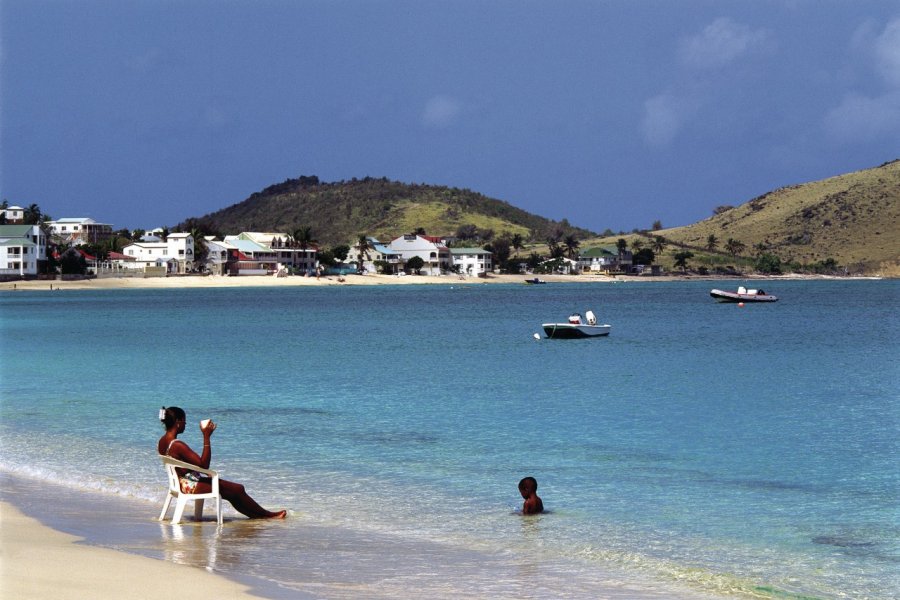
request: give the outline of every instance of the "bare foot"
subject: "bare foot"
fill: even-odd
[[[268,518],[273,519],[282,519],[286,518],[287,512],[286,510],[283,510],[275,512]]]

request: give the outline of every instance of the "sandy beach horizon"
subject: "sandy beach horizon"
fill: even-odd
[[[539,278],[548,283],[599,283],[746,280],[751,281],[856,279],[879,279],[875,277],[843,277],[795,274],[762,276],[758,275],[725,276],[715,275],[686,275],[670,274],[657,276],[584,274],[578,275],[523,275],[493,274],[483,277],[413,275],[404,276],[373,274],[360,275],[351,274],[341,277],[333,275],[319,278],[299,276],[276,277],[272,276],[225,276],[175,275],[167,277],[110,277],[75,280],[53,280],[37,279],[0,282],[0,291],[151,289],[265,287],[416,285],[467,285],[522,284],[528,279]]]

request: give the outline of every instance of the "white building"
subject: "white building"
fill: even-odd
[[[97,222],[89,218],[64,218],[58,220],[46,222],[52,236],[59,239],[64,243],[70,245],[80,245],[86,243],[100,243],[113,236],[112,225]]]
[[[7,224],[21,224],[24,220],[24,208],[17,206],[10,206],[5,209],[0,209],[0,213],[4,215]]]
[[[363,268],[366,273],[376,273],[378,270],[376,263],[383,263],[385,274],[396,274],[402,267],[402,259],[399,252],[394,251],[390,247],[383,244],[374,237],[367,238],[369,243],[368,256],[363,256]],[[347,257],[346,262],[351,264],[358,265],[359,257],[358,239],[356,244],[350,247]]]
[[[239,250],[241,254],[239,267],[240,274],[270,274],[278,271],[283,267],[290,267],[309,274],[315,273],[317,262],[317,256],[318,248],[313,245],[303,248],[291,240],[289,235],[282,233],[260,232],[243,232],[237,235],[224,237],[224,242]]]
[[[173,233],[168,236],[165,242],[135,242],[123,248],[123,254],[135,258],[135,265],[148,266],[166,266],[169,273],[185,273],[193,269],[194,257],[194,239],[189,233]]]
[[[454,267],[459,266],[459,273],[469,276],[473,276],[484,277],[493,270],[492,253],[481,248],[450,248]]]
[[[36,275],[39,271],[39,262],[46,261],[47,238],[42,228],[38,225],[31,225],[18,224],[14,225],[0,225],[0,276],[15,276]]]
[[[441,238],[412,234],[408,234],[392,240],[389,245],[391,251],[399,254],[404,264],[408,262],[412,257],[417,256],[423,260],[425,266],[420,270],[425,275],[439,275],[444,271],[449,271],[453,263],[451,254]]]

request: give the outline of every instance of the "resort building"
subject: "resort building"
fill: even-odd
[[[451,253],[441,238],[414,234],[408,234],[392,240],[389,245],[391,251],[400,255],[401,260],[405,264],[416,255],[424,261],[424,267],[420,270],[425,275],[439,275],[443,272],[451,270],[453,262]]]
[[[23,277],[29,275],[37,275],[47,259],[47,236],[40,225],[13,224],[15,225],[0,225],[0,276],[14,276]]]
[[[484,277],[493,270],[492,257],[492,252],[480,248],[450,248],[454,267],[459,267],[459,273],[469,276],[473,276]]]
[[[292,240],[289,235],[280,233],[243,232],[237,235],[224,237],[224,242],[232,247],[231,254],[232,260],[228,262],[232,274],[238,275],[263,274],[273,274],[288,266],[312,275],[316,272],[318,247],[314,246],[302,248]]]
[[[134,259],[136,265],[143,267],[166,267],[166,273],[184,274],[193,269],[194,263],[194,239],[189,233],[174,233],[167,236],[166,241],[158,242],[135,242],[123,248],[123,254]]]
[[[112,225],[99,223],[89,218],[65,218],[46,222],[52,237],[67,245],[78,245],[88,243],[94,244],[101,243],[113,236]]]
[[[619,252],[618,248],[614,246],[601,247],[591,248],[581,252],[578,261],[579,265],[583,271],[588,271],[598,273],[630,273],[632,269],[633,257],[631,250],[626,250]]]

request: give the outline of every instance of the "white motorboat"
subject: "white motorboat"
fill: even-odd
[[[592,311],[586,311],[586,322],[582,320],[581,315],[576,313],[570,316],[568,322],[562,323],[545,323],[541,325],[547,337],[553,339],[569,339],[608,336],[612,326],[608,324],[598,324],[595,316]]]

